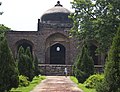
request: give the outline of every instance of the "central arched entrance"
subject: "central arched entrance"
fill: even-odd
[[[62,45],[58,43],[53,45],[50,47],[50,64],[65,64],[65,47]]]

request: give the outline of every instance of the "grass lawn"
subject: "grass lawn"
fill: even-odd
[[[45,76],[38,76],[40,77],[35,77],[32,82],[30,82],[29,86],[25,87],[22,87],[14,88],[9,92],[29,92],[38,84],[43,80],[45,79]]]
[[[96,92],[96,90],[94,89],[86,88],[83,84],[79,83],[78,82],[78,81],[75,77],[71,76],[70,79],[77,84],[79,88],[83,90],[85,92]]]

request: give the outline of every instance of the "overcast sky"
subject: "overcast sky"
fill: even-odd
[[[0,24],[3,24],[8,27],[12,29],[12,30],[25,31],[36,31],[37,29],[37,24],[38,18],[40,18],[43,13],[47,10],[51,8],[56,4],[58,0],[0,0],[1,3],[2,1],[2,5],[0,7],[0,11],[4,11],[3,15],[1,16],[0,14]],[[64,7],[71,11],[72,11],[71,4],[69,3],[73,0],[59,0],[63,6]]]

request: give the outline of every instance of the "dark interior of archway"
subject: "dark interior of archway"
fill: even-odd
[[[95,45],[91,44],[90,45],[90,54],[92,57],[95,65],[98,65],[98,55],[96,55],[96,51],[97,47]]]
[[[50,47],[50,64],[65,64],[65,47],[62,45],[58,43]]]
[[[18,45],[17,51],[20,49],[18,48],[22,46],[24,49],[25,50],[26,50],[28,46],[30,49],[31,54],[32,52],[32,46],[28,43],[22,43]]]

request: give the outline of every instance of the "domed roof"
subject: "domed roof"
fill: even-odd
[[[65,8],[60,4],[60,1],[58,1],[56,5],[52,8],[48,10],[42,15],[41,20],[42,21],[48,21],[51,22],[49,21],[54,22],[70,22],[70,18],[69,20],[68,16],[71,12]]]

